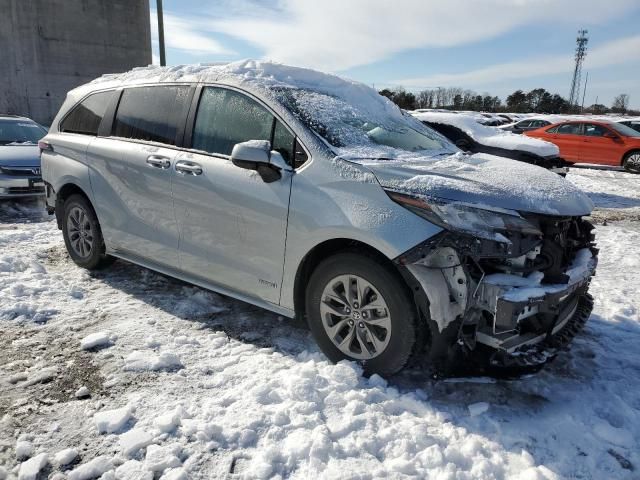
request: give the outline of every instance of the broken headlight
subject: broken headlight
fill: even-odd
[[[491,240],[508,243],[510,242],[502,233],[507,231],[512,232],[517,232],[528,235],[542,235],[541,231],[534,225],[529,222],[514,211],[499,209],[480,208],[460,202],[449,201],[427,197],[410,195],[389,190],[385,190],[392,200],[432,223],[448,230],[458,231]]]

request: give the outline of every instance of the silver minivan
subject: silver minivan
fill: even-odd
[[[393,375],[414,358],[427,359],[440,370],[472,360],[496,368],[540,366],[575,335],[590,315],[593,301],[586,291],[598,261],[591,224],[583,218],[594,208],[589,199],[570,183],[542,168],[486,154],[468,155],[367,86],[332,75],[268,62],[244,61],[229,64],[139,68],[123,74],[105,76],[71,91],[40,146],[48,212],[55,215],[71,259],[84,269],[103,268],[116,257],[288,316],[306,319],[317,344],[331,361],[359,361],[367,374]]]

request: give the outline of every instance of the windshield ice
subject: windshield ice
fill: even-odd
[[[337,97],[307,89],[280,87],[272,90],[278,100],[307,126],[327,141],[339,153],[356,148],[367,150],[367,155],[378,157],[390,157],[394,158],[406,153],[456,151],[455,147],[447,140],[439,134],[408,115],[403,113],[396,107],[385,102],[353,102]]]

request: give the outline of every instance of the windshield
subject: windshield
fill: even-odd
[[[26,145],[35,144],[43,137],[47,134],[47,131],[39,125],[34,122],[26,120],[0,119],[0,145],[18,145],[22,144]]]
[[[275,97],[289,110],[308,127],[323,138],[338,151],[355,147],[369,147],[369,155],[384,157],[389,156],[395,157],[407,152],[429,152],[456,151],[455,147],[442,136],[383,99],[369,102],[348,102],[341,98],[309,90],[293,88],[274,89]]]
[[[610,126],[616,131],[622,135],[624,136],[633,137],[640,137],[640,132],[639,132],[632,128],[626,125],[619,123],[612,123]]]

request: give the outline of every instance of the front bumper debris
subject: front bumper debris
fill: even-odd
[[[430,331],[429,353],[433,361],[448,364],[457,358],[479,355],[490,360],[490,366],[533,366],[543,364],[555,356],[557,345],[565,345],[585,323],[590,314],[593,303],[588,293],[590,281],[596,270],[598,249],[594,245],[593,225],[579,217],[542,217],[532,219],[539,224],[543,236],[506,232],[509,243],[494,242],[445,231],[398,257],[396,261],[414,293],[416,306],[426,320]]]
[[[560,325],[538,342],[534,344],[527,344],[511,351],[497,350],[491,355],[489,363],[491,367],[503,370],[519,370],[540,367],[554,358],[563,349],[567,348],[573,339],[584,327],[593,309],[593,298],[588,294],[583,294],[578,298],[575,311],[564,324]]]

